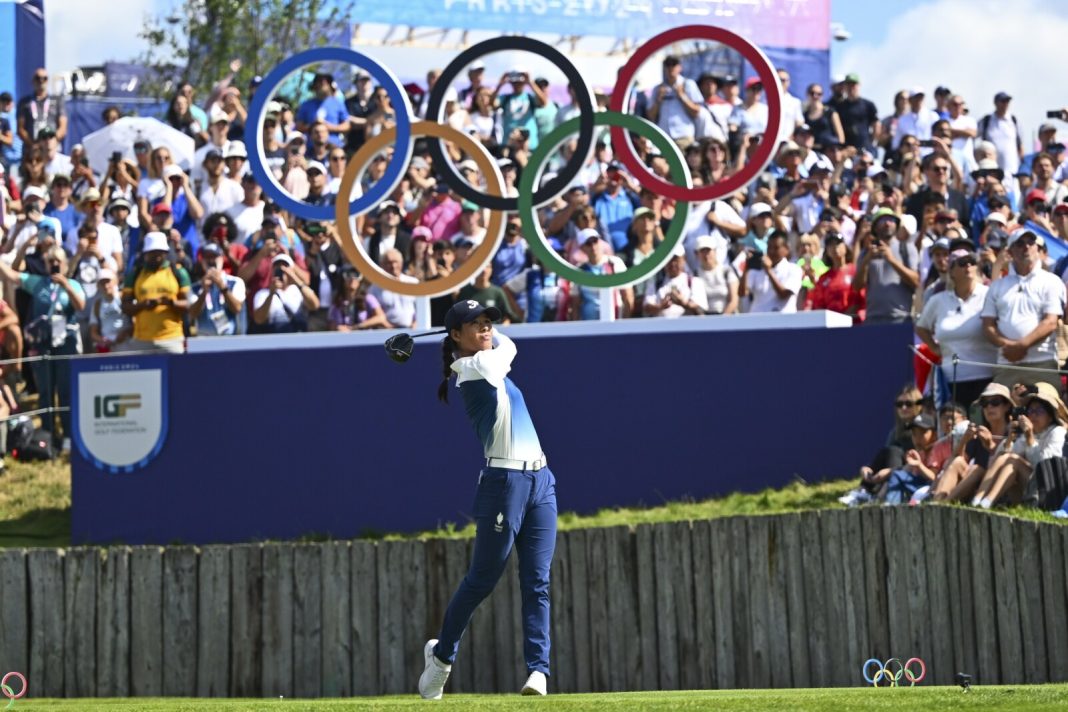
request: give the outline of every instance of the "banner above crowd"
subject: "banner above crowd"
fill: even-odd
[[[525,33],[615,37],[621,39],[641,39],[673,27],[694,24],[716,25],[731,30],[762,46],[827,50],[830,42],[830,0],[407,0],[402,3],[385,3],[378,0],[357,0],[353,16],[356,22],[478,30],[488,30],[511,33],[520,29]]]

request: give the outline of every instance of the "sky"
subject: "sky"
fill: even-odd
[[[833,43],[832,72],[856,72],[861,76],[862,94],[876,103],[881,115],[890,112],[895,91],[922,85],[930,96],[935,86],[944,85],[963,95],[976,119],[992,110],[992,96],[1003,89],[1016,97],[1010,110],[1018,116],[1026,138],[1032,139],[1047,110],[1067,105],[1068,99],[1054,75],[1053,50],[1068,39],[1068,3],[1033,0],[900,0],[831,0],[832,21],[841,22],[852,35],[848,41]],[[130,60],[144,50],[138,35],[146,16],[166,13],[177,0],[108,0],[108,13],[100,13],[98,3],[81,0],[46,0],[46,61],[52,73],[111,60]],[[410,49],[371,47],[364,50],[392,66],[399,76],[420,76],[427,66],[446,64],[456,51],[421,50],[415,60]],[[613,77],[620,58],[600,60],[575,58],[584,75]],[[509,68],[489,62],[489,74]],[[1064,133],[1061,139],[1068,138],[1068,125],[1058,123]],[[540,71],[535,61],[530,71]],[[115,18],[130,18],[119,24]]]

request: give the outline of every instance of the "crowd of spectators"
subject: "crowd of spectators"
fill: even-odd
[[[784,98],[779,134],[767,137],[768,111],[761,80],[711,74],[687,78],[678,57],[667,56],[658,85],[633,92],[626,106],[661,127],[682,151],[696,187],[717,183],[741,170],[763,142],[775,142],[773,163],[747,186],[719,200],[691,204],[679,245],[661,271],[630,287],[605,291],[572,284],[546,268],[530,253],[519,217],[508,215],[504,240],[487,266],[468,284],[430,303],[435,325],[454,300],[472,298],[500,308],[509,322],[600,319],[603,305],[618,318],[669,318],[826,309],[849,315],[857,325],[913,322],[924,357],[938,365],[956,401],[967,408],[994,382],[1007,386],[1045,381],[1061,388],[1056,368],[1068,355],[1063,326],[1065,260],[1053,260],[1068,239],[1068,168],[1054,123],[1038,127],[1039,146],[1027,146],[1005,91],[977,121],[964,98],[943,87],[902,91],[894,97],[892,114],[881,116],[854,73],[834,80],[827,93],[816,83],[794,97],[787,71],[777,71]],[[82,145],[59,151],[68,128],[62,96],[49,95],[47,71],[34,73],[34,93],[18,100],[0,93],[0,154],[4,230],[0,248],[0,332],[5,356],[120,350],[181,352],[188,338],[262,333],[414,327],[417,300],[372,285],[344,257],[335,223],[298,218],[264,197],[243,142],[248,105],[260,78],[241,88],[225,77],[204,99],[182,83],[161,120],[196,141],[191,165],[176,164],[169,145],[140,140],[101,173],[91,170]],[[334,205],[347,160],[370,138],[395,125],[396,113],[385,90],[359,69],[346,96],[332,75],[318,72],[297,97],[274,96],[266,104],[262,141],[267,168],[290,195],[314,205]],[[563,259],[591,274],[617,273],[644,262],[663,239],[676,212],[675,201],[639,184],[616,158],[606,130],[598,132],[592,157],[565,192],[536,213],[548,241]],[[442,179],[426,140],[417,140],[404,177],[389,198],[356,221],[356,235],[369,259],[401,282],[420,282],[448,276],[486,237],[487,211],[457,195]],[[579,112],[573,93],[517,66],[493,81],[479,61],[445,94],[443,120],[481,143],[498,162],[509,197],[541,137]],[[67,400],[63,374],[43,373],[35,361],[31,378],[47,403]],[[651,142],[634,135],[634,150],[651,172],[666,179],[669,165]],[[486,184],[476,164],[455,145],[446,145],[460,175],[477,188]],[[441,74],[431,69],[424,86],[406,85],[416,113],[425,118],[428,92]],[[384,173],[392,148],[369,163],[357,188],[364,190]],[[577,147],[574,136],[551,159],[542,180],[558,171]],[[118,110],[107,109],[105,123],[119,119]]]

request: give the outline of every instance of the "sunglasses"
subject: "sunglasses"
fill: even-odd
[[[330,156],[330,160],[333,161],[344,161],[346,156],[342,155],[336,155],[334,156]]]
[[[45,75],[37,75],[35,76],[34,77],[34,81],[37,82],[46,82],[49,78]]]
[[[958,259],[954,262],[954,266],[959,267],[977,266],[977,258],[968,256],[970,257],[963,257]]]
[[[916,407],[923,405],[923,399],[918,400],[901,400],[895,401],[895,405],[897,408]]]
[[[1049,207],[1044,203],[1035,203],[1030,206],[1033,211],[1037,213],[1049,213]]]
[[[1046,412],[1046,410],[1043,406],[1039,405],[1030,405],[1025,412],[1029,415],[1041,414]]]
[[[1008,405],[1008,401],[1001,397],[995,397],[997,398],[984,399],[980,401],[980,405],[984,408],[989,407],[1000,407]]]

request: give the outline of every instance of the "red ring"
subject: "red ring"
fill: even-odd
[[[698,188],[688,188],[663,181],[650,172],[634,153],[628,137],[621,127],[611,126],[612,149],[640,184],[672,199],[691,202],[715,200],[730,194],[749,183],[762,171],[778,146],[778,135],[781,122],[781,86],[770,61],[758,47],[739,35],[723,28],[703,25],[690,25],[671,29],[653,37],[640,47],[620,70],[610,99],[609,110],[624,113],[625,95],[632,79],[643,63],[656,51],[667,45],[689,39],[702,39],[722,43],[739,52],[755,68],[765,90],[768,109],[768,124],[756,153],[741,171],[714,184]]]

